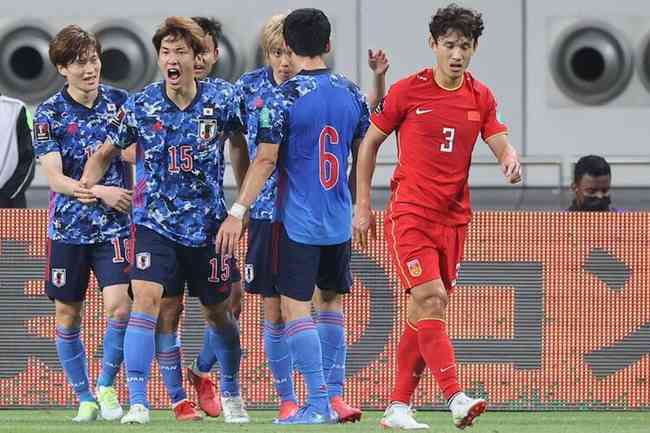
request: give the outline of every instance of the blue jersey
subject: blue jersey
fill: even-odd
[[[63,175],[76,180],[80,180],[87,159],[106,139],[108,121],[114,117],[128,95],[126,91],[100,84],[98,96],[91,109],[75,101],[69,94],[66,87],[39,105],[34,118],[34,149],[37,157],[56,151],[61,155]],[[106,206],[100,202],[88,205],[82,203],[72,196],[52,192],[50,196],[48,234],[49,239],[74,244],[89,244],[106,242],[118,236],[127,236],[129,232],[129,216]],[[99,183],[103,185],[128,188],[130,178],[127,174],[127,164],[116,158],[111,163],[104,177]]]
[[[352,204],[347,175],[347,164],[353,142],[363,137],[369,125],[369,113],[365,99],[356,85],[340,75],[333,74],[327,69],[312,71],[304,71],[281,85],[281,96],[269,102],[260,114],[258,142],[280,143],[278,200],[277,219],[282,221],[292,241],[313,245],[333,245],[348,241],[351,237]]]
[[[189,106],[182,110],[167,96],[164,81],[149,85],[144,90],[129,97],[108,128],[108,135],[114,144],[122,148],[137,141],[136,160],[136,184],[133,202],[133,219],[135,224],[142,225],[182,245],[193,247],[204,246],[216,232],[219,223],[226,213],[223,189],[224,161],[224,141],[235,131],[241,131],[241,126],[237,117],[233,86],[225,82],[215,84],[203,81],[197,83],[197,94]]]
[[[237,94],[240,100],[239,113],[241,121],[245,128],[249,155],[251,162],[255,157],[259,143],[258,133],[260,114],[264,112],[266,102],[274,99],[276,94],[279,90],[274,80],[271,68],[265,67],[244,74],[235,84]],[[250,217],[254,219],[270,220],[273,218],[276,200],[278,171],[276,168],[266,182],[260,194],[250,209]]]

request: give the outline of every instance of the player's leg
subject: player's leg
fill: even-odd
[[[281,306],[286,325],[286,336],[290,354],[296,369],[302,374],[307,390],[306,403],[295,415],[283,420],[275,420],[282,424],[317,424],[334,422],[336,416],[332,413],[327,392],[327,387],[324,376],[321,344],[316,326],[311,315],[311,303],[318,273],[321,251],[320,247],[297,243],[289,239],[285,229],[281,228],[278,243],[278,288],[281,294]]]
[[[48,241],[48,262],[46,272],[46,290],[48,297],[54,301],[56,329],[55,338],[57,354],[67,378],[80,402],[78,413],[73,421],[82,422],[96,420],[99,414],[99,408],[91,391],[88,375],[85,349],[81,337],[81,311],[86,292],[90,269],[88,258],[86,251],[88,247],[80,245],[67,244],[55,241]]]
[[[131,300],[128,294],[129,281],[128,270],[128,262],[125,256],[127,238],[116,238],[115,240],[97,245],[92,248],[92,267],[102,292],[104,311],[107,318],[107,325],[103,341],[103,353],[101,369],[97,380],[96,394],[100,406],[102,418],[106,420],[115,420],[122,417],[123,411],[119,403],[114,386],[114,381],[124,358],[123,345],[131,307]]]
[[[248,423],[250,420],[240,393],[239,373],[241,358],[241,347],[239,327],[231,311],[230,297],[231,287],[231,274],[234,264],[232,257],[222,257],[216,254],[213,246],[198,248],[187,248],[183,257],[184,263],[193,266],[193,271],[186,274],[190,296],[198,297],[201,303],[203,314],[211,333],[210,341],[215,355],[220,365],[220,382],[221,402],[225,423]]]
[[[264,349],[269,368],[271,371],[277,394],[280,400],[278,419],[283,419],[295,414],[298,408],[293,383],[293,365],[285,334],[285,325],[282,317],[280,295],[277,290],[275,279],[277,261],[273,253],[273,236],[279,233],[279,225],[273,224],[269,220],[251,219],[248,228],[248,245],[244,275],[246,283],[246,291],[250,294],[262,295],[263,301],[263,310],[264,320],[262,331]]]
[[[149,414],[149,403],[147,397],[147,387],[150,375],[151,364],[156,350],[155,332],[163,294],[165,290],[165,283],[171,279],[175,272],[175,252],[172,242],[155,232],[143,226],[137,226],[132,234],[134,249],[130,272],[133,301],[132,310],[127,327],[124,342],[124,356],[126,365],[130,407],[129,412],[122,418],[121,423],[148,423],[150,419]]]

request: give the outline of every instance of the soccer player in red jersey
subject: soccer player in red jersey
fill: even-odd
[[[425,365],[429,368],[448,402],[455,425],[461,429],[469,425],[486,409],[486,401],[465,396],[457,382],[454,351],[446,329],[446,313],[449,296],[453,290],[471,215],[468,179],[472,151],[479,133],[495,155],[508,182],[517,184],[521,176],[520,163],[516,152],[509,142],[506,127],[498,118],[496,101],[490,89],[475,78],[467,69],[484,28],[481,13],[452,4],[436,11],[429,24],[429,42],[436,58],[436,65],[413,74],[394,84],[371,118],[372,123],[359,149],[357,176],[357,205],[353,223],[355,240],[363,247],[367,246],[368,231],[373,232],[375,223],[371,210],[370,189],[378,148],[388,135],[396,131],[398,147],[398,162],[391,181],[391,196],[387,211],[385,236],[402,284],[408,294],[408,322],[399,343],[397,377],[389,406],[380,422],[386,427],[413,429],[429,427],[414,420],[409,403]]]

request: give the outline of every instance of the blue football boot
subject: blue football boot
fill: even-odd
[[[333,412],[328,404],[325,414],[312,405],[306,405],[300,408],[294,415],[284,419],[274,419],[274,424],[290,425],[299,424],[333,424],[338,422],[338,418],[334,412]]]

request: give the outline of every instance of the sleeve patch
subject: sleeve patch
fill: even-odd
[[[50,126],[48,122],[38,122],[34,124],[34,134],[36,141],[43,142],[51,141],[51,133]]]

